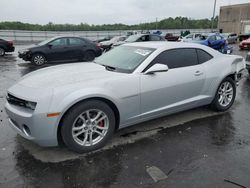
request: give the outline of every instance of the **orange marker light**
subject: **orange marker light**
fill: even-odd
[[[53,117],[61,115],[60,114],[60,112],[56,112],[58,113],[53,113],[47,114],[47,117]]]

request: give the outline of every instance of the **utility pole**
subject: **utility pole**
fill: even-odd
[[[215,12],[216,8],[216,4],[217,0],[215,0],[214,3],[213,15],[212,20],[211,30],[213,33],[214,26]]]
[[[156,16],[156,18],[155,30],[157,30],[157,29],[158,25],[157,27],[158,23],[158,18]]]

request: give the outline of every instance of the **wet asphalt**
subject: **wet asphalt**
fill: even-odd
[[[0,59],[0,158],[0,187],[95,187],[157,187],[180,188],[184,187],[193,188],[225,188],[250,187],[250,78],[246,73],[238,88],[236,102],[230,110],[224,113],[215,113],[204,107],[179,114],[175,116],[165,117],[142,124],[118,132],[114,139],[127,140],[127,143],[116,144],[112,146],[94,153],[84,155],[72,154],[67,158],[60,160],[68,151],[64,148],[47,148],[46,153],[42,153],[45,149],[27,142],[19,136],[8,126],[4,106],[6,89],[16,82],[20,77],[38,68],[20,60],[15,52]],[[165,178],[159,181],[155,181],[146,170],[154,166],[165,174]],[[155,128],[154,134],[147,134],[139,135],[142,126],[146,126],[148,130]],[[248,51],[238,51],[237,45],[234,45],[234,53],[245,57]],[[172,121],[176,118],[174,127],[164,127],[167,123]],[[26,47],[19,45],[17,49]],[[178,120],[184,118],[183,122]]]

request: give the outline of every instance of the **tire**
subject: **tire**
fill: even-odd
[[[236,93],[236,84],[234,80],[232,78],[228,77],[221,82],[216,92],[214,99],[211,104],[211,108],[216,111],[225,111],[229,109],[233,104],[235,99]]]
[[[114,132],[115,128],[115,116],[113,110],[105,103],[101,101],[97,100],[91,100],[83,102],[78,104],[68,111],[65,115],[62,122],[61,127],[62,125],[61,132],[62,138],[65,144],[69,149],[78,153],[82,153],[89,152],[96,150],[104,146],[107,142],[112,136]],[[91,140],[91,136],[92,138],[92,143]]]
[[[250,76],[250,69],[248,69],[248,72]]]
[[[5,51],[3,47],[2,49],[0,46],[0,56],[4,56],[5,55]]]
[[[84,56],[85,61],[93,61],[95,58],[95,53],[92,51],[87,51]]]
[[[35,54],[34,54],[31,59],[31,61],[34,65],[39,66],[40,66],[44,65],[47,61],[44,55],[39,53]]]

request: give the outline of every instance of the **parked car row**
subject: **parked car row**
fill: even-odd
[[[136,34],[128,36],[116,36],[108,40],[111,37],[106,37],[99,39],[95,41],[91,41],[87,39],[79,37],[70,36],[64,37],[56,37],[43,41],[36,45],[30,47],[26,49],[23,49],[18,52],[19,57],[26,61],[30,61],[34,64],[39,66],[44,64],[47,62],[73,61],[77,60],[82,61],[91,61],[102,54],[104,52],[108,51],[112,48],[123,44],[135,42],[160,41],[172,41],[189,42],[196,43],[208,46],[223,53],[232,53],[232,47],[228,46],[228,44],[233,43],[237,41],[237,35],[232,33],[226,33],[222,34],[216,33],[209,33],[205,34],[197,33],[192,33],[184,37],[180,38],[169,33],[166,34],[165,37],[160,34],[155,34],[146,33],[142,34]],[[2,56],[7,52],[13,52],[15,48],[13,45],[13,42],[9,41],[0,40],[0,56]],[[241,41],[239,48],[241,49],[250,49],[250,39]]]

